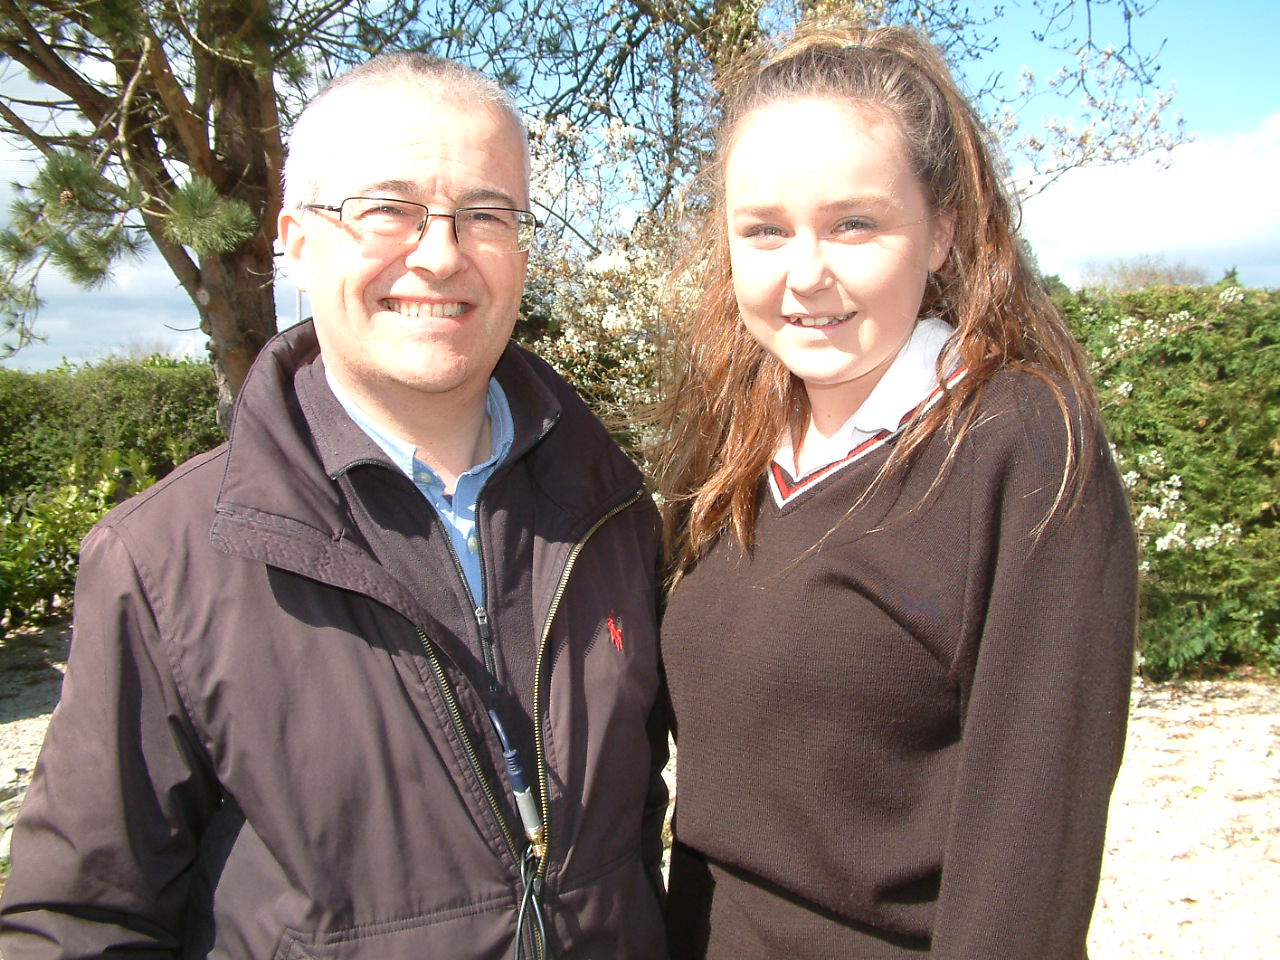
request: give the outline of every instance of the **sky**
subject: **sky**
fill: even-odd
[[[1158,59],[1160,84],[1176,84],[1174,104],[1194,139],[1163,157],[1147,157],[1122,166],[1072,170],[1048,191],[1023,203],[1023,228],[1044,273],[1058,273],[1068,285],[1078,285],[1090,272],[1090,267],[1146,254],[1203,270],[1211,283],[1235,267],[1242,282],[1248,286],[1280,287],[1280,87],[1275,78],[1276,41],[1280,39],[1273,0],[1162,0],[1134,24],[1135,39],[1147,50],[1166,39]],[[1034,66],[1034,43],[1010,43],[1004,55]]]
[[[1234,267],[1245,285],[1280,288],[1280,85],[1275,82],[1276,39],[1274,0],[1160,0],[1133,25],[1135,40],[1142,50],[1160,49],[1158,82],[1177,84],[1174,105],[1194,139],[1163,157],[1148,157],[1125,165],[1075,170],[1023,204],[1022,227],[1042,270],[1076,286],[1109,262],[1146,255],[1201,270],[1212,282]],[[111,284],[86,292],[53,272],[41,277],[40,294],[45,304],[34,327],[44,338],[0,365],[23,370],[46,369],[62,362],[158,352],[203,355],[205,337],[194,330],[196,313],[164,263],[155,256],[117,268]],[[993,29],[1001,45],[981,66],[1016,76],[1024,66],[1041,75],[1056,67],[1029,35],[1038,20],[1029,0],[1005,1],[1006,15]],[[12,146],[0,142],[0,182],[25,179],[27,167],[15,158]],[[277,304],[281,327],[299,318],[294,290],[287,282],[277,284]],[[1064,113],[1063,105],[1047,101],[1034,105],[1045,113]]]

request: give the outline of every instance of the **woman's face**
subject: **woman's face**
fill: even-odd
[[[771,104],[748,114],[740,123],[726,158],[725,187],[730,257],[736,298],[746,329],[804,383],[816,423],[836,427],[857,410],[909,336],[917,318],[928,273],[941,267],[949,250],[953,217],[932,214],[923,188],[911,169],[897,121],[881,110],[829,99],[816,98]]]

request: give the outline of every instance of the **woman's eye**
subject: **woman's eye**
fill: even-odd
[[[743,239],[755,241],[759,243],[767,243],[774,242],[785,236],[785,232],[780,227],[770,224],[750,224],[739,229],[738,233]]]
[[[876,229],[876,225],[868,219],[860,217],[851,217],[840,221],[834,228],[833,233],[838,237],[849,239],[857,239],[866,238]]]

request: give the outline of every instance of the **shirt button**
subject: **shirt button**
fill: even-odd
[[[467,542],[468,549],[473,553],[478,553],[478,541],[476,536],[473,534],[468,537]]]

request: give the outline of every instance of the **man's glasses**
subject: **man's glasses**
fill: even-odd
[[[461,207],[452,214],[434,212],[418,203],[386,198],[351,197],[344,199],[338,206],[314,203],[302,205],[303,209],[315,209],[336,212],[341,220],[365,247],[389,247],[410,246],[419,243],[431,218],[443,217],[452,220],[454,239],[460,248],[469,253],[515,253],[529,251],[536,231],[542,225],[531,212],[503,207]]]

